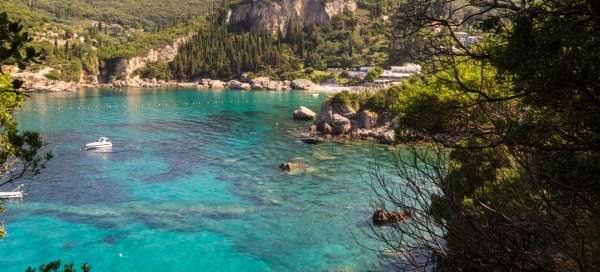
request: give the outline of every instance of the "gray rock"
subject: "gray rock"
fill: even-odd
[[[245,90],[251,90],[252,88],[253,87],[249,84],[247,83],[243,83],[240,85],[240,89]]]
[[[331,134],[333,133],[333,129],[331,125],[330,124],[325,122],[326,123],[322,123],[321,126],[318,126],[319,131],[320,131],[325,134]]]
[[[306,79],[297,79],[292,81],[291,85],[294,89],[303,90],[318,90],[320,89],[319,85],[318,85],[311,81]]]
[[[313,120],[316,118],[317,114],[308,108],[303,106],[300,107],[300,108],[295,111],[294,112],[294,120]]]
[[[351,131],[352,129],[351,123],[350,119],[338,114],[334,114],[333,117],[333,133],[336,134],[340,135],[345,134]]]
[[[327,123],[332,124],[333,122],[333,110],[331,106],[327,103],[323,103],[320,110],[318,115],[317,116],[315,123],[318,126],[316,127],[320,127],[324,124],[322,123]]]
[[[255,90],[254,86],[258,87],[256,89],[266,89],[268,86],[271,80],[267,77],[258,77],[251,80],[250,83],[253,87]]]
[[[242,82],[236,80],[232,80],[230,81],[229,82],[229,87],[232,89],[243,89],[241,88]]]
[[[269,81],[266,87],[267,90],[271,90],[275,91],[282,90],[283,84],[282,82],[278,81]]]
[[[296,163],[288,162],[287,163],[283,163],[279,165],[279,167],[281,170],[288,171],[293,171],[305,168],[305,165],[300,163]]]
[[[347,118],[349,118],[351,119],[355,117],[356,113],[356,112],[352,106],[343,104],[334,104],[333,106],[332,104],[333,110],[334,112],[339,114]]]
[[[387,144],[394,144],[396,139],[394,130],[387,130],[381,134],[382,137],[380,138],[381,142]]]
[[[360,110],[356,115],[354,120],[354,124],[353,124],[355,128],[366,129],[370,129],[376,126],[378,118],[378,114],[377,113],[366,110]]]
[[[212,80],[210,83],[210,88],[215,89],[225,89],[226,87],[226,86],[225,82],[218,80]]]
[[[209,86],[211,82],[211,79],[204,78],[200,80],[198,84],[201,85]]]

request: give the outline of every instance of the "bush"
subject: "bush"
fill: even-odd
[[[144,68],[139,69],[139,70],[135,72],[140,75],[143,78],[151,79],[155,78],[159,80],[166,80],[166,81],[170,80],[174,77],[173,76],[169,67],[167,63],[161,62],[153,62],[155,63],[150,63]]]
[[[50,72],[44,75],[47,79],[52,80],[59,80],[60,78],[60,74],[57,73],[59,72],[53,71]]]
[[[384,70],[380,67],[376,67],[369,69],[369,70],[365,78],[365,81],[370,82],[372,82],[379,78],[380,78],[383,73]]]

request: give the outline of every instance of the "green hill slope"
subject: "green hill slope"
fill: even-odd
[[[83,19],[99,21],[135,28],[139,28],[143,27],[147,30],[153,30],[162,27],[171,26],[188,20],[196,16],[204,14],[207,10],[211,8],[215,0],[171,0],[169,1],[159,0],[49,0],[9,0],[4,2],[21,6],[26,7],[31,10],[46,14],[58,20],[64,20]]]
[[[48,65],[56,70],[48,78],[69,81],[79,81],[83,78],[87,81],[96,81],[104,62],[117,58],[127,58],[144,55],[151,49],[164,46],[176,39],[198,29],[202,21],[201,15],[205,13],[213,0],[184,0],[168,1],[148,0],[144,1],[82,0],[9,0],[0,2],[0,12],[7,12],[10,18],[21,21],[34,38],[34,45],[46,55],[43,65],[35,65],[29,68],[35,70]]]

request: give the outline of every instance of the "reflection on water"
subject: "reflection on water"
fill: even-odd
[[[317,111],[324,97],[300,92],[251,92],[235,91],[219,92],[184,90],[91,90],[74,93],[34,95],[17,115],[22,128],[40,131],[51,147],[55,157],[41,174],[29,181],[31,188],[28,198],[22,203],[8,205],[9,211],[0,219],[7,223],[9,234],[0,244],[0,254],[3,258],[3,271],[23,271],[27,266],[59,259],[78,262],[88,262],[98,271],[273,271],[329,271],[348,269],[362,271],[377,268],[378,255],[358,245],[356,240],[373,247],[379,246],[363,236],[370,211],[368,202],[371,195],[367,185],[361,178],[370,162],[384,162],[388,152],[385,147],[368,143],[306,145],[297,139],[305,129],[306,123],[292,121],[291,114],[296,107],[305,106]],[[111,136],[113,148],[85,151],[82,146],[100,135]],[[292,173],[282,172],[276,167],[287,160],[307,164],[306,169]]]

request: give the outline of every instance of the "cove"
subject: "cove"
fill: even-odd
[[[377,253],[364,247],[378,248],[382,246],[365,236],[372,210],[368,203],[372,195],[367,183],[369,163],[385,162],[390,153],[386,146],[368,143],[305,145],[298,139],[309,123],[292,121],[292,111],[302,105],[317,111],[325,96],[296,91],[271,92],[263,91],[202,91],[187,89],[94,89],[69,93],[33,94],[17,115],[21,130],[40,131],[55,156],[41,174],[24,181],[30,186],[26,200],[6,204],[7,211],[0,219],[6,223],[8,235],[0,241],[1,271],[23,271],[28,267],[59,259],[64,262],[89,263],[94,271],[362,271],[379,269]],[[111,152],[101,153],[83,151],[82,146],[100,136],[111,137],[114,145]],[[277,166],[286,160],[307,164],[306,170],[289,173],[280,171]]]

